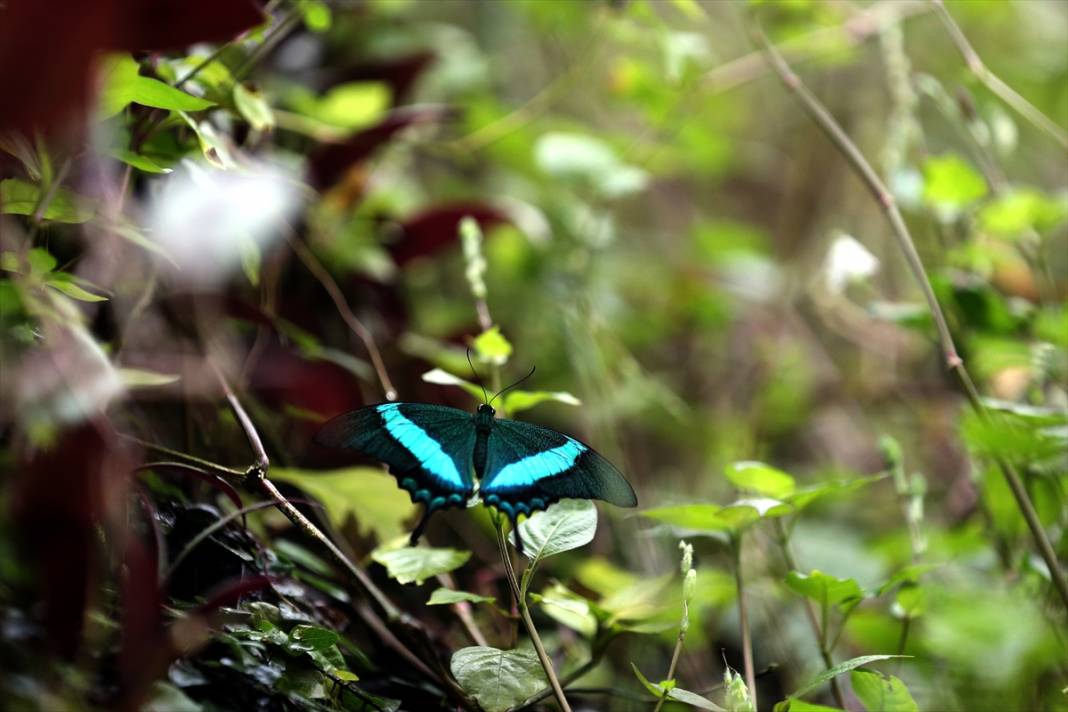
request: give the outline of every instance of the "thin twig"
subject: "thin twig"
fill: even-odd
[[[507,541],[502,523],[498,517],[494,523],[496,530],[499,549],[505,566],[506,574],[510,587],[523,621],[560,708],[565,712],[572,712],[554,669],[530,615],[524,594],[521,590],[513,567]]]
[[[477,646],[488,647],[489,643],[475,622],[471,612],[472,608],[470,604],[466,601],[459,601],[451,606],[459,619],[468,635]],[[446,572],[436,576],[439,583],[446,588],[452,589],[456,588],[455,581],[451,575]]]
[[[731,543],[734,555],[734,570],[738,601],[738,608],[745,677],[753,709],[758,709],[756,685],[747,607],[744,590],[744,583],[741,565],[742,534],[733,535]]]
[[[946,29],[951,39],[963,58],[967,67],[989,90],[1020,115],[1059,143],[1068,150],[1068,134],[1058,125],[1030,102],[1002,80],[988,68],[974,49],[961,29],[945,6],[942,0],[930,0]]]
[[[353,313],[335,280],[315,256],[288,227],[286,233],[287,240],[296,255],[327,292],[339,313],[352,332],[360,339],[367,351],[387,401],[394,401],[397,397],[397,392],[389,376],[379,350],[369,329]]]
[[[936,326],[946,364],[956,375],[972,408],[983,421],[990,421],[990,416],[956,349],[944,316],[910,234],[892,196],[867,160],[829,112],[801,81],[770,42],[754,19],[753,31],[754,39],[764,50],[769,63],[786,88],[795,95],[805,110],[857,173],[882,208],[892,228],[892,233],[924,295]],[[994,460],[1001,470],[1023,516],[1064,605],[1068,610],[1068,580],[1060,566],[1056,554],[1020,477],[1011,463],[1001,456],[995,456]]]
[[[824,642],[825,637],[818,620],[811,600],[806,597],[803,601],[803,606],[813,632],[825,669],[833,668],[833,660],[831,652]],[[781,518],[776,518],[775,521],[778,531],[777,539],[784,562],[790,571],[800,571],[789,545],[789,539],[784,525]],[[836,677],[832,677],[830,681],[832,692],[839,707],[846,709],[845,699]]]

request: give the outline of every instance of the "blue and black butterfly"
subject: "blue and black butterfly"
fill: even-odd
[[[432,513],[446,508],[465,507],[477,491],[483,503],[500,511],[510,519],[519,551],[523,551],[516,524],[520,515],[530,515],[563,498],[599,499],[622,507],[637,506],[636,494],[621,473],[608,461],[583,442],[548,428],[514,420],[498,419],[490,403],[480,404],[475,414],[449,407],[422,403],[390,402],[362,408],[332,419],[317,433],[316,441],[323,446],[354,449],[387,464],[401,487],[409,492],[413,502],[425,505],[424,513],[411,536],[412,545],[420,538]]]

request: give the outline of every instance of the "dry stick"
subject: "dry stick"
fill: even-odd
[[[397,392],[390,379],[379,350],[369,329],[353,313],[336,282],[311,251],[299,239],[291,229],[287,227],[286,238],[294,252],[305,266],[320,283],[327,292],[339,313],[350,329],[363,343],[382,387],[386,400],[391,401],[397,399]]]
[[[506,569],[506,574],[512,594],[515,600],[523,621],[560,708],[565,712],[572,712],[554,669],[530,615],[523,591],[520,589],[512,563],[502,523],[498,519],[494,522],[497,535],[498,546]]]
[[[267,477],[270,463],[261,439],[253,423],[219,369],[209,361],[223,389],[230,407],[244,432],[255,457],[255,462],[248,470],[247,477],[252,478],[261,492],[273,500],[276,507],[307,535],[317,540],[345,570],[351,574],[384,612],[390,623],[400,624],[406,632],[427,648],[432,660],[438,662],[425,631],[419,622],[396,607],[363,570],[350,560],[332,541],[286,498]],[[473,704],[459,685],[442,669],[435,671],[399,640],[392,636],[388,636],[383,639],[426,677],[442,682],[453,697],[465,707],[473,709]]]
[[[471,612],[471,605],[466,601],[459,601],[452,605],[452,609],[460,620],[468,635],[476,645],[484,647],[490,647],[488,642],[475,622]],[[447,572],[435,576],[439,583],[446,588],[451,589],[456,589],[455,581],[451,575]]]
[[[1063,129],[1020,94],[1015,91],[988,68],[974,49],[959,26],[945,7],[942,0],[930,0],[930,4],[934,6],[950,37],[963,58],[969,70],[992,92],[1019,114],[1059,143],[1068,150],[1068,136]]]
[[[909,232],[892,196],[867,160],[829,112],[801,81],[770,42],[754,20],[753,37],[764,50],[768,61],[786,88],[795,95],[805,110],[858,174],[883,210],[892,228],[892,233],[924,295],[935,323],[946,364],[956,374],[970,404],[981,420],[988,423],[990,416],[956,349],[945,319]],[[1011,490],[1064,605],[1068,610],[1068,580],[1061,569],[1054,549],[1043,528],[1030,498],[1019,475],[1011,463],[1001,456],[995,456],[994,459]]]
[[[825,643],[825,637],[815,612],[812,601],[806,597],[803,601],[804,608],[818,646],[825,668],[829,670],[833,667],[833,659],[830,651]],[[790,548],[787,534],[781,518],[775,518],[778,531],[778,541],[783,560],[790,571],[799,571],[796,561]],[[832,692],[839,707],[846,709],[846,702],[838,681],[837,677],[832,677],[830,681]]]
[[[734,570],[738,601],[738,609],[742,643],[744,671],[752,705],[754,710],[758,709],[757,702],[757,693],[755,681],[755,673],[753,661],[751,637],[749,627],[747,607],[744,592],[744,585],[741,567],[741,533],[732,537],[732,545],[734,556]]]

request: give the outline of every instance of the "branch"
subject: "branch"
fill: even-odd
[[[943,0],[930,0],[953,42],[963,58],[968,68],[976,77],[983,84],[1006,104],[1020,115],[1060,144],[1063,148],[1068,149],[1068,136],[1062,128],[1031,103],[1002,80],[987,67],[944,5]]]
[[[745,677],[753,710],[758,710],[757,696],[751,639],[741,566],[741,533],[732,537],[731,543],[734,555],[734,571],[738,600],[738,608]]]
[[[990,416],[970,376],[957,352],[942,311],[910,234],[892,196],[867,160],[829,112],[792,71],[753,18],[753,37],[763,49],[769,63],[784,85],[799,101],[804,109],[848,162],[883,209],[892,229],[892,233],[924,295],[936,326],[946,364],[956,375],[972,408],[983,421],[990,421]],[[995,460],[1013,494],[1021,514],[1024,518],[1064,605],[1068,610],[1068,580],[1060,566],[1056,554],[1020,477],[1011,463],[1002,456],[994,456]]]

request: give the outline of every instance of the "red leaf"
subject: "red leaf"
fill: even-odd
[[[461,220],[468,216],[474,218],[484,230],[510,221],[509,217],[504,211],[489,204],[471,201],[445,204],[426,209],[401,222],[399,228],[399,238],[390,248],[397,265],[402,265],[416,258],[432,254],[458,241],[458,227]]]

